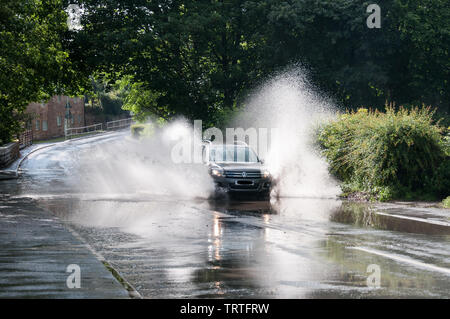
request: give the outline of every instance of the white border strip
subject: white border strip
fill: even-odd
[[[377,255],[391,259],[400,262],[406,263],[417,267],[426,269],[443,273],[447,275],[450,275],[450,269],[442,267],[441,267],[431,264],[424,263],[407,257],[404,257],[397,255],[387,253],[376,250],[363,247],[347,247],[348,249],[352,249],[361,251]]]
[[[402,215],[394,214],[379,212],[374,212],[378,215],[391,217],[396,218],[409,220],[416,221],[424,223],[432,224],[449,227],[450,225],[450,223],[442,221],[429,219],[414,217],[410,216],[406,216]]]

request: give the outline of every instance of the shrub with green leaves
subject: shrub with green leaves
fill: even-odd
[[[450,210],[450,196],[446,197],[442,202],[442,203],[445,208],[449,208]]]
[[[355,112],[349,112],[341,115],[335,120],[321,128],[318,139],[324,153],[330,164],[330,171],[341,180],[344,193],[348,193],[357,191],[371,194],[375,199],[384,200],[395,198],[418,198],[425,199],[444,198],[450,187],[450,163],[448,149],[448,142],[443,135],[444,129],[432,122],[433,111],[426,107],[409,109],[401,108],[396,110],[392,107],[387,107],[386,112],[374,111],[362,108]]]

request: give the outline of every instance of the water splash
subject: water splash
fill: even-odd
[[[130,136],[124,139],[109,140],[105,143],[79,142],[68,148],[62,147],[63,152],[47,152],[42,161],[36,159],[42,155],[36,154],[34,162],[46,169],[52,171],[52,185],[82,194],[111,198],[141,198],[146,196],[163,195],[178,198],[208,198],[214,191],[214,186],[205,166],[201,164],[175,164],[172,157],[174,145],[184,140],[191,144],[194,137],[192,124],[182,119],[178,119],[160,129],[156,129],[152,138],[140,141],[133,140]],[[280,196],[305,197],[321,197],[334,198],[340,191],[338,185],[329,174],[327,164],[314,146],[313,132],[317,125],[333,117],[335,113],[333,105],[321,97],[311,87],[300,69],[294,69],[274,76],[254,91],[246,102],[243,111],[226,126],[237,128],[277,128],[277,135],[271,139],[268,154],[262,154],[270,171],[279,182],[275,192]]]
[[[270,147],[265,159],[268,166],[272,173],[279,182],[277,189],[278,196],[286,196],[326,197],[330,198],[335,197],[340,193],[340,189],[335,180],[329,175],[327,163],[321,156],[314,144],[314,130],[321,123],[334,117],[336,111],[333,105],[317,93],[309,84],[301,68],[295,68],[276,75],[258,88],[249,98],[243,111],[235,121],[233,125],[254,126],[268,128],[276,128],[277,133],[270,142]]]
[[[86,191],[102,194],[115,194],[119,197],[136,195],[140,197],[150,195],[176,196],[178,198],[207,198],[214,190],[214,186],[205,166],[200,164],[177,164],[172,161],[171,154],[174,145],[184,139],[192,139],[192,128],[183,120],[177,120],[161,129],[156,129],[154,135],[150,138],[138,141],[130,138],[103,145],[88,153],[81,159],[84,180],[80,181],[82,188]]]
[[[335,198],[341,190],[329,173],[327,164],[314,145],[313,133],[317,125],[333,117],[335,113],[333,105],[319,95],[308,83],[301,69],[297,68],[274,76],[258,88],[246,102],[243,110],[227,127],[257,128],[276,128],[277,134],[271,138],[268,153],[263,156],[269,169],[278,182],[275,195],[287,197],[316,197]],[[214,186],[203,164],[175,164],[171,157],[174,144],[186,139],[192,144],[193,134],[192,125],[185,120],[179,119],[154,132],[153,138],[135,143],[131,139],[99,147],[81,162],[87,164],[83,170],[90,172],[82,184],[85,189],[91,187],[93,191],[100,191],[106,194],[128,194],[132,193],[172,196],[194,198],[208,198],[214,191]]]

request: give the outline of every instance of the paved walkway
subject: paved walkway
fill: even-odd
[[[0,298],[128,298],[128,293],[89,249],[85,244],[64,227],[62,223],[48,212],[35,206],[31,199],[13,199],[0,194]],[[81,288],[68,289],[66,282],[69,275],[66,271],[67,265],[78,264],[81,270]]]

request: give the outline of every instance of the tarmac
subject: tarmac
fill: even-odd
[[[24,198],[16,199],[0,194],[0,298],[85,298],[89,299],[102,298],[130,298],[129,293],[125,288],[111,273],[89,247],[61,222],[50,213],[36,206],[32,199]],[[79,265],[80,281],[77,281],[73,268],[67,272],[69,265]],[[75,284],[79,283],[80,288]]]

